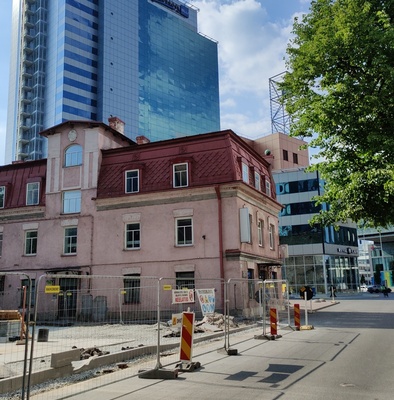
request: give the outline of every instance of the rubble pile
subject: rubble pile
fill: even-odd
[[[94,347],[93,348],[81,349],[81,352],[80,359],[83,360],[89,359],[91,357],[96,357],[109,354],[111,353],[108,351],[103,351],[98,348]]]
[[[225,323],[227,322],[230,329],[238,327],[238,324],[235,322],[234,317],[229,317],[228,322],[224,315],[219,313],[212,313],[214,314],[205,315],[201,321],[196,321],[194,324],[194,333],[220,332],[225,330]],[[170,326],[170,328],[166,330],[163,336],[166,337],[179,337],[181,332],[181,326]]]

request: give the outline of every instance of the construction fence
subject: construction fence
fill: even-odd
[[[117,377],[137,375],[143,371],[178,365],[180,359],[182,317],[185,312],[194,313],[193,344],[189,350],[192,359],[192,347],[212,337],[222,340],[223,348],[228,349],[231,336],[240,330],[259,327],[265,331],[270,308],[278,309],[278,323],[289,325],[289,305],[286,281],[230,280],[183,279],[133,276],[83,276],[75,274],[48,274],[41,276],[34,282],[24,274],[0,273],[3,290],[0,295],[0,399],[52,399],[50,391],[52,387],[61,387],[65,398],[74,391],[72,383],[83,380],[91,382],[92,388],[110,379],[109,372],[118,372]]]

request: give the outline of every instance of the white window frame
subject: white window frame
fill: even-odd
[[[265,190],[267,195],[271,196],[271,183],[268,177],[266,177],[265,182]]]
[[[270,249],[273,250],[274,250],[275,244],[275,236],[274,238],[275,230],[275,226],[273,224],[269,224],[269,241]]]
[[[255,172],[255,188],[260,191],[261,191],[261,177],[259,173],[257,172]]]
[[[26,194],[26,205],[38,205],[39,203],[40,186],[40,182],[30,182],[32,183],[27,183]]]
[[[249,168],[247,164],[243,163],[242,164],[242,179],[245,183],[249,183]]]
[[[128,250],[133,250],[140,249],[141,247],[141,226],[140,222],[131,222],[125,224],[125,249]],[[130,234],[131,236],[130,240],[127,239]],[[136,235],[138,236],[136,239]]]
[[[132,169],[134,170],[129,170],[125,172],[125,193],[138,193],[140,188],[140,173],[138,169]]]
[[[257,227],[258,233],[258,245],[261,247],[265,246],[264,245],[263,231],[264,229],[264,221],[262,219],[258,219]]]
[[[77,144],[73,144],[68,147],[65,151],[64,156],[64,166],[67,167],[78,166],[82,165],[82,160],[83,150],[81,145]]]
[[[63,213],[65,214],[80,213],[81,211],[81,190],[70,190],[72,191],[67,191],[63,192]]]
[[[77,254],[77,240],[78,230],[77,226],[70,226],[64,228],[64,246],[63,253],[66,255],[72,255]]]
[[[176,245],[177,247],[192,246],[194,241],[193,232],[193,217],[181,217],[175,219],[175,229]],[[186,223],[184,225],[180,223]]]
[[[189,168],[188,163],[176,163],[178,164],[173,164],[173,187],[175,188],[188,187],[189,185],[188,170]]]
[[[37,253],[38,235],[38,231],[36,230],[29,230],[25,231],[25,240],[24,255],[29,256],[36,255]]]

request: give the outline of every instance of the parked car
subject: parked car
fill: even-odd
[[[360,285],[360,291],[363,292],[367,292],[368,290],[368,289],[367,285],[363,284],[365,285]]]
[[[381,286],[379,285],[370,285],[369,287],[368,285],[367,291],[370,293],[379,293],[381,290]]]
[[[386,287],[387,286],[375,285],[370,285],[372,286],[368,286],[367,291],[370,293],[382,293],[386,294],[391,293],[391,289]]]

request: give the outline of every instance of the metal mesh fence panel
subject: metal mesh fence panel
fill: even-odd
[[[226,283],[227,300],[228,304],[228,315],[238,319],[242,318],[250,323],[261,323],[265,335],[266,327],[268,323],[270,307],[277,309],[278,325],[290,326],[289,304],[289,300],[287,282],[283,280],[271,280],[231,279]]]
[[[66,398],[78,389],[72,383],[84,381],[89,390],[113,380],[143,374],[149,370],[172,369],[179,367],[183,351],[182,312],[194,313],[193,339],[190,351],[190,361],[193,360],[193,347],[210,338],[217,338],[219,347],[225,347],[226,335],[237,330],[239,324],[244,325],[261,318],[261,307],[257,301],[249,297],[255,293],[250,281],[245,280],[226,283],[222,280],[186,278],[164,278],[132,276],[83,276],[71,274],[47,274],[37,279],[35,293],[31,301],[34,312],[31,317],[28,345],[18,347],[10,342],[18,351],[13,360],[14,366],[19,365],[12,378],[0,381],[2,388],[0,399],[7,399],[16,394],[22,399],[52,399],[51,388],[57,388],[57,398]],[[21,302],[19,293],[15,298],[14,307]],[[26,378],[22,389],[21,376]],[[27,362],[23,373],[23,359]],[[8,301],[12,298],[10,293]]]
[[[20,273],[2,273],[0,276],[0,378],[0,398],[3,393],[8,391],[9,387],[6,383],[16,379],[17,383],[17,390],[18,394],[21,398],[25,396],[25,389],[27,385],[26,375],[28,366],[29,335],[28,328],[30,317],[29,311],[34,304],[32,293],[33,287],[32,282],[27,275]]]

